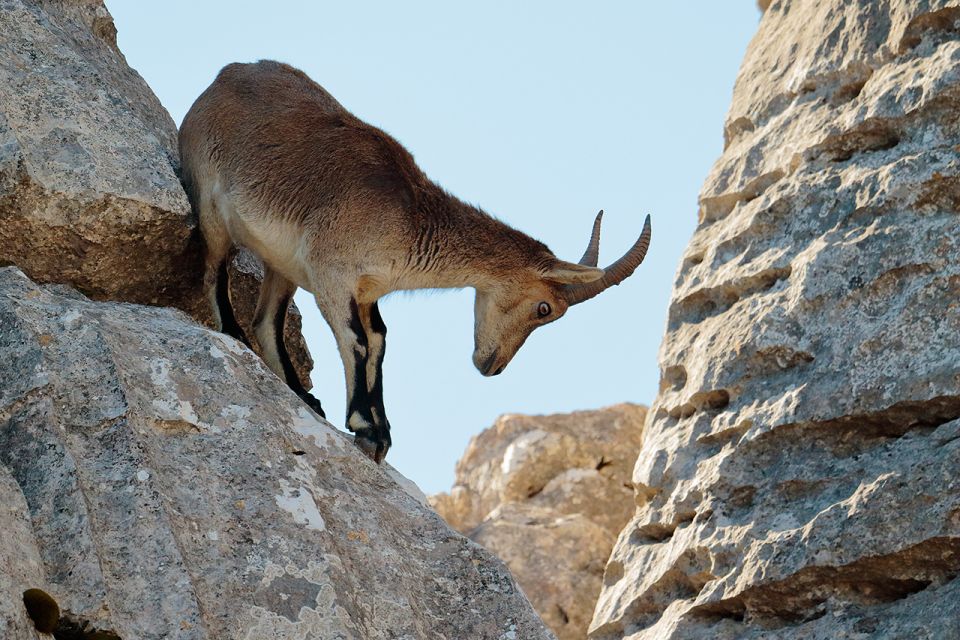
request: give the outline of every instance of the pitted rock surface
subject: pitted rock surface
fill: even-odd
[[[737,80],[725,132],[726,147],[702,188],[699,224],[679,268],[660,356],[662,382],[633,475],[638,508],[613,549],[591,629],[590,638],[960,638],[960,601],[956,596],[960,551],[960,217],[960,3],[930,0],[773,1],[768,3]]]

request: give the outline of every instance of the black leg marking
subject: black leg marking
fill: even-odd
[[[366,361],[368,354],[368,343],[366,333],[360,318],[358,305],[355,300],[351,299],[350,304],[350,313],[349,328],[354,335],[357,343],[364,351],[354,350],[354,376],[353,393],[348,404],[348,420],[353,413],[359,413],[370,425],[374,423],[370,410],[370,401],[366,378]]]
[[[383,411],[382,388],[376,380],[373,390],[368,387],[366,371],[366,366],[369,356],[369,344],[357,302],[352,299],[350,303],[350,316],[349,327],[356,337],[359,349],[354,352],[354,378],[353,393],[348,403],[348,426],[351,417],[356,414],[371,426],[355,430],[355,443],[370,457],[379,464],[385,457],[392,443],[390,436],[390,426]],[[379,363],[376,376],[379,380]],[[378,321],[382,326],[382,317]]]
[[[374,302],[371,306],[370,314],[372,330],[378,334],[384,337],[387,335],[387,328],[379,311],[378,303]]]
[[[380,335],[383,345],[377,355],[375,366],[375,375],[373,383],[370,389],[370,394],[373,405],[386,422],[386,415],[383,397],[383,379],[382,368],[385,352],[385,338],[387,333],[387,329],[380,314],[377,303],[373,303],[370,308],[370,322],[372,331]]]
[[[350,313],[349,328],[354,334],[360,346],[366,348],[367,346],[367,336],[360,317],[360,313],[358,305],[355,299],[351,299],[350,304]]]
[[[274,317],[274,335],[276,343],[276,349],[283,368],[285,380],[290,388],[313,410],[322,417],[327,418],[320,402],[315,396],[305,389],[294,367],[285,345],[284,333],[285,321],[290,301],[292,296],[284,296],[279,302]]]
[[[252,346],[236,319],[229,297],[229,286],[228,259],[224,259],[221,263],[218,269],[216,289],[216,300],[221,318],[222,330],[225,333],[244,343],[248,348]]]

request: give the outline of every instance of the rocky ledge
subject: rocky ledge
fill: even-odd
[[[197,325],[178,310],[92,301],[64,286],[37,286],[15,267],[0,271],[0,528],[0,638],[40,638],[24,607],[23,593],[39,588],[58,606],[60,631],[81,628],[129,640],[404,638],[496,638],[506,640],[551,637],[503,565],[482,548],[449,529],[407,481],[370,461],[341,433],[311,413],[254,354],[230,338]],[[51,615],[49,602],[39,615]]]
[[[38,0],[0,0],[0,265],[15,264],[37,283],[67,283],[92,298],[177,307],[204,323],[211,318],[201,287],[202,249],[196,220],[178,177],[177,130],[171,118],[139,74],[129,67],[117,47],[113,20],[101,0],[42,1]],[[230,294],[248,336],[253,336],[251,323],[263,270],[251,253],[240,252],[232,262]],[[307,389],[312,362],[300,332],[300,314],[293,304],[284,333],[295,366]]]

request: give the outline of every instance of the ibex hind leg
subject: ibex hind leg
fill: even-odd
[[[254,319],[254,329],[265,362],[309,407],[322,417],[326,417],[319,400],[305,389],[293,365],[284,343],[284,328],[289,304],[296,289],[295,285],[269,266],[265,265],[265,275],[261,288]]]
[[[209,199],[201,198],[198,214],[204,245],[204,271],[203,286],[211,311],[215,327],[250,347],[250,342],[237,321],[229,296],[229,281],[228,264],[233,243],[214,205]]]

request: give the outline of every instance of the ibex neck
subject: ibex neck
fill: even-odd
[[[545,245],[521,232],[510,227],[473,206],[466,204],[442,192],[442,198],[428,199],[420,215],[411,261],[424,287],[435,288],[474,287],[483,291],[516,278],[519,269],[536,268],[551,254]]]

